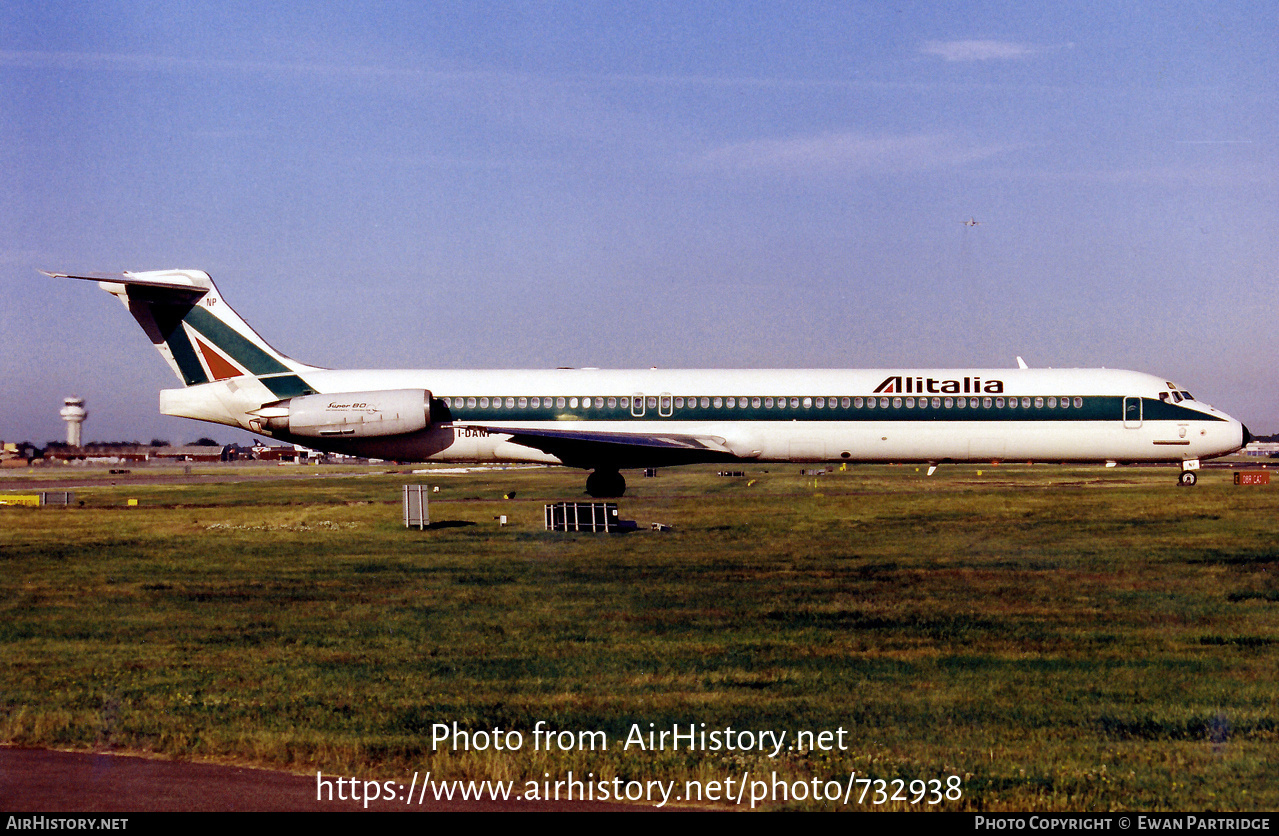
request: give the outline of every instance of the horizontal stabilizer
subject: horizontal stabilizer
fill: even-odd
[[[116,284],[173,290],[198,297],[203,295],[214,288],[209,275],[199,270],[165,270],[161,271],[111,273],[92,273],[76,274],[39,271],[53,278],[68,278],[95,281]]]

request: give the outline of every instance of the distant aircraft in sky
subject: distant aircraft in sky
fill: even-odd
[[[160,391],[161,413],[233,426],[323,451],[395,460],[545,463],[592,470],[585,484],[591,496],[619,496],[626,490],[621,469],[713,462],[939,462],[1010,460],[1062,462],[1162,462],[1181,465],[1180,483],[1194,485],[1201,459],[1231,454],[1251,440],[1247,427],[1162,378],[1131,371],[1096,369],[1002,369],[756,370],[329,370],[297,362],[273,349],[229,307],[208,275],[196,269],[47,276],[93,280],[125,304],[184,386]]]
[[[964,226],[970,227],[974,227],[984,222],[978,221],[974,218],[970,217],[970,219],[962,222]]]

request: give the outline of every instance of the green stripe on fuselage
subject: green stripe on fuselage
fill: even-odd
[[[280,399],[288,398],[305,395],[315,394],[315,390],[310,387],[297,375],[290,374],[270,377],[263,377],[258,379],[266,386]]]
[[[1198,420],[1226,420],[1219,417],[1188,408],[1179,404],[1151,398],[1143,398],[1143,420],[1193,421]]]
[[[888,407],[877,406],[883,396],[875,396],[876,408],[832,406],[803,408],[801,395],[799,407],[694,407],[672,408],[672,415],[659,415],[657,409],[647,409],[643,416],[634,416],[629,407],[574,408],[570,407],[444,407],[437,412],[458,423],[492,423],[500,421],[591,421],[790,422],[863,422],[882,421],[919,423],[942,422],[1053,422],[1123,421],[1123,396],[1084,396],[1080,407],[1033,407],[1021,407],[1021,396],[1017,396],[1018,407],[931,407],[905,407],[906,396],[888,396]],[[1218,417],[1152,398],[1143,398],[1143,420],[1225,420]],[[901,400],[901,407],[891,406],[894,398]]]

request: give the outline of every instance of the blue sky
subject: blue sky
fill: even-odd
[[[237,310],[280,350],[307,362],[336,367],[1012,367],[1020,354],[1033,366],[1130,368],[1166,376],[1263,433],[1279,431],[1276,379],[1279,239],[1279,11],[1271,4],[934,4],[456,3],[450,4],[0,3],[0,311],[0,439],[44,441],[65,435],[56,411],[69,393],[88,399],[87,439],[246,439],[232,430],[157,415],[157,391],[177,383],[122,306],[88,283],[45,279],[37,269],[111,271],[187,267],[208,270]]]

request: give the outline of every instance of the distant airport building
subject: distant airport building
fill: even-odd
[[[219,445],[186,445],[182,446],[169,446],[152,448],[151,458],[158,461],[195,462],[217,462],[222,461],[223,447]]]
[[[86,446],[50,444],[43,455],[47,462],[60,462],[64,463],[75,461],[112,464],[126,462],[143,462],[148,459],[152,448],[148,446],[116,442],[92,443]]]
[[[11,442],[3,442],[0,446],[0,467],[21,467],[27,465],[27,460],[23,455],[17,443]]]
[[[84,399],[77,396],[71,396],[64,399],[64,406],[60,411],[60,415],[67,424],[67,444],[72,447],[80,448],[82,436],[81,426],[87,417],[87,411],[84,407],[85,403]]]
[[[1262,442],[1254,441],[1245,446],[1238,454],[1242,455],[1256,457],[1279,457],[1279,442]]]
[[[262,461],[284,461],[291,462],[304,461],[307,457],[307,451],[303,448],[296,447],[292,445],[268,445],[258,440],[251,449],[253,458]]]

